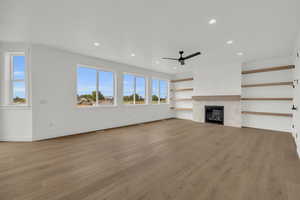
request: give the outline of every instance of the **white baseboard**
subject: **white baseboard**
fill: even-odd
[[[7,137],[0,137],[0,141],[3,142],[31,142],[33,141],[32,138],[21,138]]]

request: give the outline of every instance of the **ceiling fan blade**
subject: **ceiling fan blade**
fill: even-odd
[[[183,58],[185,61],[185,59],[189,59],[196,56],[201,55],[201,52],[197,52],[195,53],[190,55]]]
[[[177,61],[179,59],[175,58],[162,58],[162,59],[175,60]]]

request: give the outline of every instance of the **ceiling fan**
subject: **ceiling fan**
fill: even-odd
[[[184,65],[185,64],[185,60],[189,59],[196,56],[201,55],[201,52],[197,52],[187,56],[183,57],[184,51],[179,51],[180,57],[178,58],[167,58],[165,57],[161,59],[174,60],[178,61],[181,65]]]

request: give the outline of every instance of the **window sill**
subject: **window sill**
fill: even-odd
[[[76,108],[81,109],[88,109],[103,108],[116,108],[119,106],[117,105],[98,105],[96,106],[76,106]]]
[[[134,106],[132,107],[137,106],[159,106],[160,105],[160,106],[164,105],[167,106],[168,105],[169,107],[169,104],[150,104],[152,103],[148,104],[121,104],[126,107],[128,106],[129,107]]]
[[[155,106],[159,105],[157,106],[162,105],[168,105],[169,107],[170,103],[161,103],[159,104],[150,104]]]
[[[25,105],[0,105],[0,110],[31,110],[32,108],[31,106]]]
[[[126,106],[147,106],[151,104],[124,104],[124,103],[121,105]]]

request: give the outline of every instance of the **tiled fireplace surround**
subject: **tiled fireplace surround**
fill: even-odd
[[[193,120],[199,122],[204,123],[205,121],[205,107],[206,105],[217,106],[224,106],[224,125],[227,126],[237,127],[241,127],[241,110],[240,95],[217,95],[213,96],[194,96],[192,97],[193,101]]]

